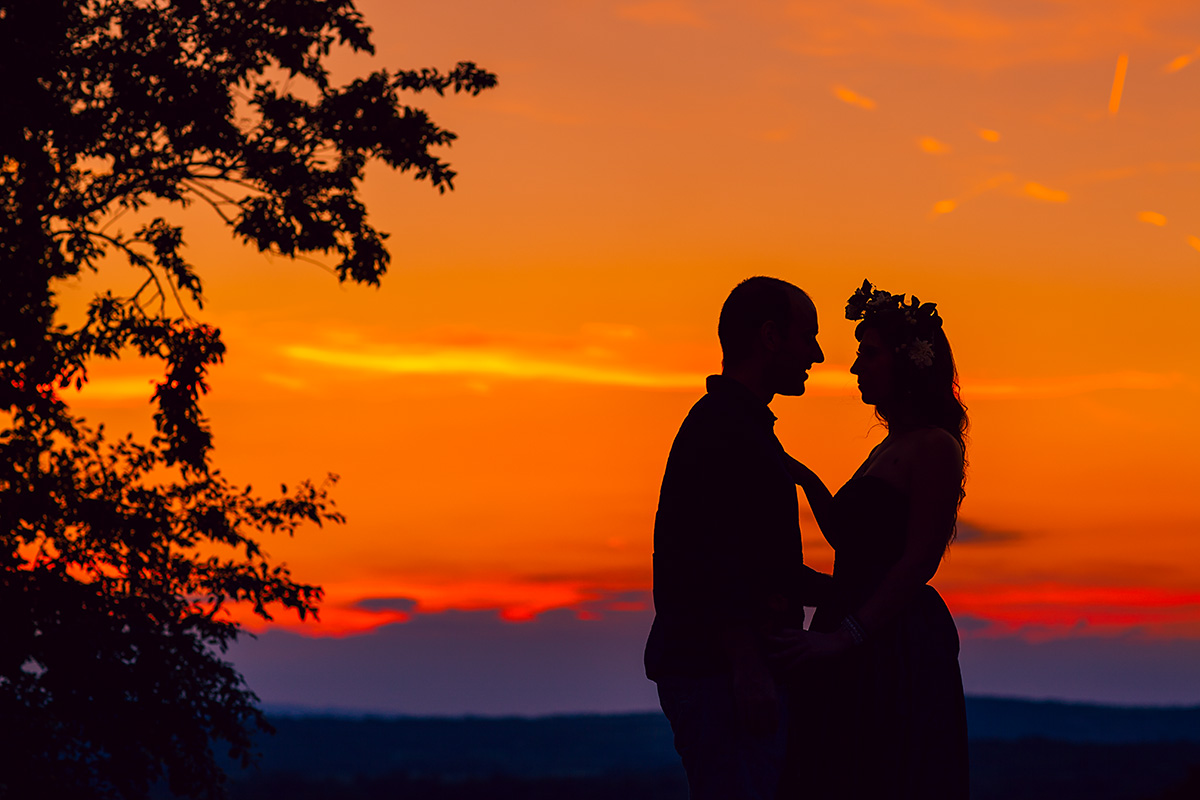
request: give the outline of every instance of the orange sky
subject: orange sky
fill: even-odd
[[[1200,8],[1185,2],[765,2],[384,2],[359,5],[376,30],[378,66],[447,66],[467,57],[500,74],[500,87],[477,98],[421,99],[437,120],[462,136],[446,155],[461,174],[447,196],[378,169],[364,191],[377,226],[392,233],[393,268],[380,291],[340,285],[318,266],[267,257],[238,247],[200,208],[187,211],[189,252],[207,282],[205,319],[221,327],[230,350],[206,407],[215,425],[218,464],[233,478],[263,486],[339,472],[336,498],[349,523],[268,545],[302,579],[325,585],[329,596],[315,635],[345,635],[404,617],[353,607],[364,598],[415,598],[415,612],[493,608],[511,620],[582,603],[600,591],[649,589],[652,522],[661,472],[674,431],[720,362],[714,327],[723,297],[744,276],[767,273],[799,283],[817,302],[826,357],[805,397],[774,402],[783,444],[836,488],[882,435],[846,373],[855,345],[843,302],[862,279],[939,304],[958,362],[973,426],[963,535],[934,580],[956,613],[990,620],[997,630],[1055,637],[1080,630],[1200,638],[1200,512],[1194,499],[1200,389],[1200,147]],[[151,364],[99,365],[76,408],[114,425],[148,431]],[[101,276],[61,287],[65,308],[78,309],[97,285],[133,286],[137,276],[115,263]],[[808,560],[827,570],[832,557],[810,521],[804,525]],[[342,57],[337,67],[344,78],[372,62]]]

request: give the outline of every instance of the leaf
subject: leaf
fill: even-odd
[[[243,629],[217,612],[241,601],[266,620],[281,612],[314,617],[323,593],[270,562],[258,538],[343,519],[327,495],[332,484],[302,484],[295,495],[265,498],[227,482],[214,466],[212,429],[201,408],[211,370],[226,354],[220,331],[191,317],[204,308],[202,267],[189,261],[184,228],[172,221],[185,206],[205,207],[243,241],[264,252],[328,260],[337,279],[377,286],[390,265],[386,233],[372,227],[359,190],[368,164],[376,160],[444,192],[453,188],[454,169],[439,155],[457,136],[402,100],[406,92],[477,93],[496,85],[496,77],[466,60],[448,71],[377,72],[334,86],[327,65],[335,46],[373,53],[368,26],[349,0],[172,0],[67,0],[53,3],[11,2],[0,8],[0,71],[5,77],[7,130],[0,186],[0,249],[6,256],[0,299],[0,503],[1,703],[12,731],[1,793],[13,797],[141,796],[160,778],[176,793],[210,798],[220,792],[221,770],[212,745],[219,738],[242,760],[253,752],[251,735],[268,726],[239,673],[219,657]],[[155,434],[145,443],[125,434],[111,440],[76,416],[55,389],[84,386],[92,359],[157,358],[164,370],[151,391]],[[59,322],[54,286],[86,269],[95,270],[106,255],[118,255],[138,272],[140,286],[129,294],[100,291],[79,325]],[[124,214],[152,209],[155,216],[127,235],[113,225]],[[236,556],[222,561],[200,554],[216,544],[233,545]]]

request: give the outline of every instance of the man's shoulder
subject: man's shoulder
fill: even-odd
[[[682,423],[679,432],[679,436],[706,438],[713,435],[724,435],[739,427],[745,427],[745,415],[738,413],[738,409],[725,398],[711,392],[700,397],[692,407]]]
[[[672,448],[673,460],[684,459],[707,463],[714,460],[719,463],[732,464],[744,461],[760,450],[763,442],[763,433],[743,408],[714,393],[709,393],[700,398],[694,405],[682,423],[675,437]]]

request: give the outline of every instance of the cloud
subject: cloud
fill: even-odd
[[[991,175],[986,179],[975,184],[957,197],[944,199],[935,203],[931,212],[932,218],[954,211],[963,203],[969,200],[1015,181],[1017,177],[1009,172],[1002,172]]]
[[[408,597],[370,597],[361,599],[353,606],[370,612],[391,611],[398,611],[406,614],[415,610],[419,603],[416,599]]]
[[[967,693],[1084,702],[1168,705],[1195,704],[1200,696],[1200,639],[1154,639],[1132,632],[1114,636],[1079,635],[1044,641],[1032,641],[1020,636],[973,635],[973,621],[968,617],[956,616],[961,637],[960,664]]]
[[[644,2],[622,5],[617,8],[616,13],[621,18],[649,25],[701,28],[708,26],[708,22],[703,18],[687,3],[682,0],[650,0]]]
[[[228,655],[265,704],[413,715],[521,715],[578,712],[618,712],[658,708],[654,685],[644,678],[642,652],[652,618],[651,610],[645,608],[581,619],[573,609],[547,612],[522,625],[503,621],[492,611],[448,611],[438,614],[416,614],[409,623],[385,626],[369,633],[341,638],[312,638],[273,629],[237,643]]]
[[[917,38],[945,46],[958,47],[964,42],[1003,41],[1010,36],[1010,27],[1000,15],[972,8],[953,11],[940,9],[936,3],[920,2],[887,3],[882,0],[849,0],[835,4],[816,0],[797,0],[787,5],[787,15],[796,25],[786,40],[792,49],[808,54],[834,56],[854,55],[891,56],[903,55],[907,61],[918,55],[896,47],[898,41]]]
[[[1185,54],[1175,58],[1164,67],[1164,72],[1175,72],[1180,70],[1189,65],[1194,58],[1194,54]]]
[[[773,128],[765,130],[758,134],[758,138],[763,141],[775,143],[786,142],[794,138],[794,132],[792,128]]]
[[[986,545],[1011,543],[1023,537],[1020,533],[985,528],[959,519],[957,526],[957,534],[954,545],[971,544],[982,544]]]
[[[304,381],[294,377],[272,373],[263,373],[260,377],[265,382],[293,391],[302,391],[309,385]]]
[[[621,352],[575,340],[546,342],[478,333],[446,339],[436,338],[430,344],[378,345],[356,341],[332,346],[297,344],[282,348],[283,355],[296,362],[371,375],[392,376],[455,376],[475,379],[476,390],[485,390],[489,379],[540,381],[655,390],[702,391],[706,374],[621,364]],[[1182,373],[1121,372],[1036,379],[973,379],[968,375],[962,382],[964,396],[1022,399],[1070,396],[1111,389],[1150,391],[1197,387]],[[829,363],[813,366],[806,388],[813,395],[856,395],[856,383],[847,366]],[[589,326],[589,336],[604,339],[614,347],[641,339],[644,334],[634,327],[614,326]],[[935,206],[935,214],[953,210],[955,201],[943,201]]]
[[[954,200],[942,200],[935,203],[931,212],[934,216],[950,213],[956,209],[958,205],[958,202]]]
[[[949,152],[951,148],[943,142],[932,137],[925,136],[918,139],[918,145],[922,151],[931,154],[939,154]]]
[[[580,361],[556,360],[525,353],[491,348],[426,348],[369,352],[295,345],[283,348],[284,355],[295,360],[360,372],[399,375],[466,375],[529,380],[538,380],[651,389],[696,389],[704,385],[704,376],[697,373],[672,372],[591,364]]]
[[[586,323],[581,326],[581,332],[585,335],[603,339],[623,341],[638,339],[644,336],[644,331],[637,326],[626,324],[604,323]]]
[[[1137,214],[1137,220],[1156,226],[1161,227],[1167,225],[1167,218],[1161,213],[1149,211],[1144,211]]]
[[[831,88],[835,97],[845,103],[867,110],[872,110],[876,108],[876,102],[872,99],[864,96],[844,86],[836,85]]]
[[[1069,201],[1069,193],[1065,191],[1052,189],[1035,182],[1027,182],[1023,188],[1023,193],[1028,196],[1040,200],[1056,203],[1065,203]]]
[[[1184,162],[1151,162],[1142,164],[1088,171],[1071,175],[1068,179],[1072,185],[1091,184],[1100,184],[1137,177],[1168,175],[1182,173],[1200,172],[1200,161],[1188,161]]]
[[[652,591],[646,590],[633,590],[631,591],[597,591],[595,598],[580,604],[579,609],[582,613],[581,618],[597,619],[606,614],[619,613],[639,613],[653,609]]]
[[[1109,115],[1114,115],[1118,113],[1120,106],[1128,65],[1128,53],[1121,53],[1118,58],[1115,70],[1113,82],[1108,107]]]
[[[566,127],[577,127],[588,122],[587,118],[577,113],[571,113],[545,104],[502,97],[498,99],[490,99],[485,106],[490,110],[501,114],[523,118],[542,124]]]
[[[360,582],[324,582],[326,596],[318,621],[302,621],[280,613],[273,622],[265,623],[244,607],[231,607],[228,612],[251,631],[286,630],[317,638],[336,638],[361,634],[395,623],[407,623],[419,618],[451,612],[482,612],[510,624],[526,624],[556,610],[573,614],[580,618],[597,619],[609,613],[622,613],[650,608],[649,573],[628,574],[489,576],[451,579],[417,575],[392,577],[364,587]]]
[[[1175,590],[1148,586],[1090,586],[1045,583],[1025,586],[992,585],[948,589],[942,592],[956,617],[965,616],[988,621],[987,628],[975,631],[976,635],[1007,635],[1019,633],[1031,640],[1042,640],[1089,633],[1115,635],[1135,630],[1167,637],[1175,635],[1200,636],[1200,592]]]
[[[615,363],[619,354],[605,348],[576,343],[574,350],[565,347],[548,354],[510,346],[490,344],[485,337],[478,346],[425,344],[387,347],[359,344],[352,346],[316,346],[296,344],[283,347],[282,354],[294,361],[368,374],[387,375],[460,376],[488,378],[543,381],[646,389],[702,391],[705,373],[662,370],[641,366],[628,366]],[[816,367],[810,374],[808,385],[811,391],[842,394],[854,391],[854,381],[845,367]],[[603,336],[616,343],[637,339],[641,335],[637,328],[614,326],[604,329]]]
[[[963,393],[966,397],[1027,398],[1054,398],[1078,395],[1099,391],[1119,389],[1149,391],[1185,388],[1195,390],[1195,385],[1182,373],[1153,373],[1133,371],[1118,372],[1031,380],[1021,379],[1010,381],[977,381],[966,379],[962,381]]]
[[[236,643],[228,655],[265,704],[383,714],[438,715],[528,715],[573,712],[613,712],[658,709],[654,686],[643,677],[642,654],[653,613],[647,609],[582,620],[570,610],[547,613],[526,624],[512,625],[485,611],[418,615],[408,624],[390,625],[364,635],[319,639],[275,629]],[[1073,635],[1037,642],[1018,634],[997,634],[990,622],[960,611],[956,618],[962,640],[960,660],[966,692],[976,694],[1122,703],[1194,704],[1200,696],[1200,639],[1162,639],[1128,631],[1115,635]]]
[[[156,384],[162,380],[162,375],[152,376],[147,374],[127,377],[94,377],[88,380],[79,391],[72,387],[60,390],[65,395],[74,395],[74,402],[84,405],[99,403],[103,404],[133,400],[149,402],[155,390]]]
[[[1197,21],[1196,7],[1174,0],[1151,0],[1135,4],[1112,0],[990,0],[968,3],[939,0],[843,0],[834,4],[825,0],[791,0],[783,12],[781,41],[785,48],[808,55],[911,64],[929,64],[986,71],[1032,64],[1076,63],[1109,57],[1137,45],[1177,39],[1176,31]]]
[[[1198,57],[1200,57],[1200,48],[1189,53],[1178,56],[1170,61],[1164,68],[1164,72],[1176,72],[1184,68],[1193,62]]]

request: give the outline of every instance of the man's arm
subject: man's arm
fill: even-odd
[[[735,707],[741,727],[753,736],[770,736],[780,724],[778,691],[766,657],[763,637],[769,613],[761,593],[762,575],[757,532],[765,527],[757,497],[762,485],[761,457],[753,441],[732,432],[708,442],[698,455],[705,476],[703,498],[698,498],[698,523],[704,527],[708,548],[705,559],[709,568],[713,621],[717,628],[717,639],[732,671]]]
[[[802,564],[796,575],[795,586],[797,597],[805,606],[819,606],[827,601],[832,588],[832,576],[818,571]]]

